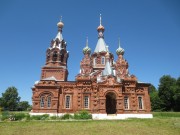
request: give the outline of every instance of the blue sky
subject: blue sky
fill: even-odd
[[[117,57],[115,51],[118,47],[118,36],[121,40],[121,45],[125,50],[124,58],[128,61],[130,74],[136,75],[139,80],[144,82],[148,82],[158,87],[160,77],[166,74],[176,78],[180,76],[180,0],[62,0],[0,0],[0,57],[1,59],[0,64],[0,93],[4,92],[9,86],[15,86],[18,90],[21,100],[25,100],[31,102],[32,93],[31,88],[33,86],[34,82],[40,79],[41,68],[45,63],[45,54],[46,50],[50,45],[50,41],[57,35],[57,27],[56,25],[60,18],[60,16],[63,16],[64,27],[63,30],[63,36],[67,43],[67,49],[70,53],[68,64],[69,75],[68,80],[74,80],[79,71],[80,63],[83,56],[82,50],[85,45],[87,35],[89,39],[89,47],[94,51],[97,41],[97,31],[96,29],[99,25],[99,14],[102,13],[102,24],[105,28],[105,40],[109,47],[109,49],[114,55],[116,61]]]

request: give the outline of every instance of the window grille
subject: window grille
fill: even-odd
[[[84,108],[89,108],[89,97],[88,96],[84,96]]]
[[[40,103],[40,107],[43,108],[44,106],[44,97],[41,97]]]
[[[66,108],[70,108],[70,96],[66,96]]]
[[[47,106],[50,107],[51,107],[51,97],[48,97],[47,100]]]
[[[129,101],[128,97],[124,97],[124,107],[125,109],[129,109]]]

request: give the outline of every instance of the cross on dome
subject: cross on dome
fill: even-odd
[[[88,47],[88,36],[86,39],[86,47]]]
[[[100,13],[100,24],[97,29],[99,31],[105,32],[104,31],[105,29],[102,25],[102,17]]]
[[[83,53],[86,54],[90,54],[91,52],[91,50],[88,46],[88,38],[87,36],[86,43],[86,47],[83,48]]]
[[[118,38],[118,46],[119,46],[117,50],[116,49],[116,53],[119,57],[119,55],[123,55],[125,51],[122,47],[121,49],[120,42],[120,38]]]
[[[57,24],[58,28],[60,28],[60,30],[63,28],[64,24],[62,21],[62,17],[61,15],[60,20]]]

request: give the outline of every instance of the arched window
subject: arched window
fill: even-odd
[[[104,66],[105,62],[105,58],[104,55],[101,59],[101,64],[103,64]]]
[[[124,97],[124,109],[127,109],[125,110],[129,109],[129,99],[126,95],[126,97]]]
[[[40,107],[43,108],[44,108],[45,97],[41,97],[40,102]]]
[[[51,107],[51,97],[49,95],[47,98],[47,107]]]
[[[138,105],[139,109],[143,109],[143,100],[141,96],[139,96],[138,99]]]
[[[65,99],[66,101],[65,100],[65,105],[66,109],[69,109],[70,107],[70,100],[71,100],[69,95],[67,95]]]
[[[84,96],[84,108],[88,109],[89,107],[89,96]]]
[[[56,61],[57,59],[57,54],[56,50],[53,54],[53,61]]]
[[[64,62],[64,54],[61,54],[61,62]]]

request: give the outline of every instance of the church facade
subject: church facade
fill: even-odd
[[[91,50],[88,45],[88,39],[86,45],[83,49],[84,56],[80,64],[80,73],[75,77],[75,81],[68,81],[68,72],[67,65],[69,54],[66,48],[67,45],[62,35],[62,30],[64,25],[62,21],[57,24],[58,28],[58,32],[56,37],[52,40],[50,46],[46,52],[46,63],[42,68],[41,79],[35,83],[32,89],[33,94],[32,99],[32,108],[31,115],[45,114],[46,113],[52,115],[62,115],[66,113],[74,113],[78,111],[86,110],[93,115],[93,119],[121,119],[134,117],[137,118],[152,118],[151,109],[150,99],[149,94],[149,83],[143,83],[138,81],[135,75],[130,75],[128,69],[128,62],[123,58],[124,53],[124,49],[120,45],[120,40],[119,42],[119,46],[116,51],[117,56],[118,56],[117,60],[114,60],[114,55],[109,51],[108,47],[105,42],[104,35],[105,29],[101,23],[101,16],[100,19],[100,24],[97,29],[98,33],[98,40],[94,52],[91,53]]]

